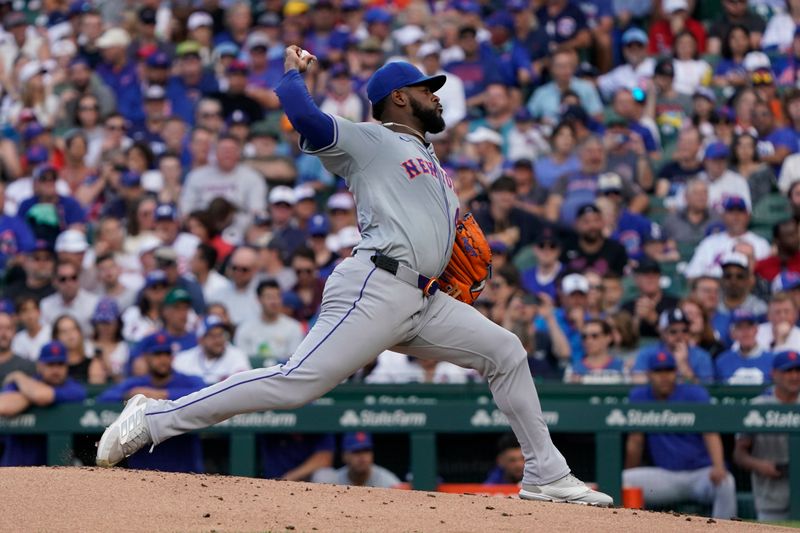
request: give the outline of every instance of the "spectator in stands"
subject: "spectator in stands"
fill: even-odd
[[[104,377],[105,382],[110,380],[115,383],[121,381],[126,373],[126,367],[129,357],[129,347],[122,337],[122,323],[119,308],[115,300],[108,298],[103,298],[98,301],[97,306],[92,316],[92,328],[93,364],[97,366],[98,380]]]
[[[465,26],[459,29],[458,38],[458,44],[463,54],[462,59],[445,63],[444,70],[458,77],[463,81],[467,108],[483,104],[487,85],[491,82],[499,79],[499,73],[493,56],[482,49],[477,38],[477,29],[472,26]],[[362,46],[367,44],[365,40]]]
[[[659,196],[666,198],[665,202],[669,207],[672,203],[675,207],[681,207],[682,190],[688,181],[699,176],[703,170],[703,165],[699,155],[702,147],[702,137],[698,129],[694,127],[681,129],[673,156],[673,161],[664,165],[658,174],[655,193]]]
[[[637,27],[629,27],[622,35],[621,40],[624,63],[598,78],[598,87],[606,100],[610,100],[618,90],[623,88],[631,90],[637,87],[643,89],[648,86],[654,74],[656,60],[652,57],[648,57],[646,46],[648,42],[647,34],[641,29]]]
[[[52,283],[55,271],[55,256],[50,246],[44,240],[37,240],[31,253],[25,255],[23,261],[23,274],[21,279],[8,282],[4,292],[9,299],[15,301],[23,297],[31,297],[39,301],[55,292],[55,288]]]
[[[342,460],[344,464],[340,469],[322,468],[315,471],[311,477],[311,481],[318,483],[385,488],[395,487],[401,483],[400,479],[389,470],[374,463],[373,441],[369,433],[361,432],[345,433],[342,438]]]
[[[510,248],[512,257],[519,249],[532,243],[535,235],[539,232],[542,223],[539,218],[515,206],[517,190],[517,186],[513,178],[506,176],[502,176],[489,186],[489,206],[475,213],[475,218],[489,240],[495,240],[503,242]]]
[[[167,283],[170,288],[180,288],[188,292],[191,298],[192,309],[198,314],[202,314],[205,310],[205,302],[203,297],[202,290],[197,282],[192,277],[179,273],[184,270],[178,262],[185,258],[179,256],[172,247],[164,246],[159,246],[154,252],[157,269],[161,270],[165,274]]]
[[[291,259],[291,267],[296,277],[297,281],[289,294],[297,303],[292,317],[301,322],[313,322],[317,317],[322,300],[324,284],[320,278],[316,264],[314,252],[307,248],[302,247],[295,251]]]
[[[201,377],[207,386],[217,383],[236,373],[252,369],[248,358],[241,350],[230,344],[230,333],[221,319],[213,315],[207,315],[200,323],[196,332],[198,343],[196,347],[177,353],[173,363],[174,370],[181,373]]]
[[[572,363],[566,370],[564,376],[564,381],[568,383],[622,383],[626,378],[623,360],[612,355],[609,351],[613,341],[611,326],[606,321],[599,319],[588,319],[583,325],[581,336],[584,354],[583,358],[576,363]]]
[[[743,309],[758,317],[764,316],[767,311],[767,304],[751,292],[755,286],[755,280],[748,257],[741,252],[730,252],[721,259],[720,264],[722,271],[721,286],[722,292],[718,312],[730,315],[738,309]]]
[[[145,338],[142,350],[143,359],[146,363],[147,372],[143,375],[129,378],[107,389],[95,399],[99,402],[124,402],[138,393],[154,399],[176,399],[201,389],[205,384],[200,377],[182,374],[173,370],[173,350],[166,333],[157,333]],[[202,450],[199,436],[186,434],[171,440],[153,451],[142,450],[127,459],[128,466],[135,469],[199,473],[203,472]]]
[[[700,174],[700,178],[708,183],[709,208],[721,214],[723,201],[728,197],[735,196],[743,198],[748,207],[748,211],[752,209],[752,204],[748,184],[742,176],[728,168],[728,160],[731,154],[728,146],[721,142],[716,142],[711,144],[706,148],[704,156],[704,172]]]
[[[726,346],[730,344],[729,339],[725,338],[725,345],[718,337],[719,335],[712,324],[712,313],[705,309],[701,302],[691,297],[681,300],[679,307],[683,312],[688,320],[688,338],[690,346],[699,348],[707,352],[710,356],[715,357],[724,350]],[[719,314],[718,312],[715,319]]]
[[[766,24],[762,16],[755,12],[750,10],[747,3],[736,0],[722,0],[722,6],[723,10],[711,24],[708,33],[707,50],[709,54],[715,55],[724,50],[726,36],[730,35],[733,28],[740,27],[747,31],[748,37],[747,47],[753,49],[761,49],[761,40]]]
[[[790,498],[789,475],[789,440],[787,434],[771,433],[761,434],[737,434],[733,458],[738,466],[751,472],[751,480],[758,521],[784,521],[789,519]],[[772,366],[772,380],[775,386],[768,389],[750,402],[754,405],[797,405],[800,401],[800,357],[796,351],[786,351],[775,355]]]
[[[590,82],[574,77],[578,64],[577,54],[566,46],[552,55],[550,69],[552,81],[537,88],[527,103],[527,107],[533,116],[551,124],[557,123],[561,95],[568,90],[577,94],[581,106],[594,120],[600,120],[602,115],[602,103],[596,88]]]
[[[550,0],[535,12],[540,26],[546,30],[548,50],[551,54],[562,51],[580,51],[590,46],[592,37],[585,15],[579,6],[567,0]]]
[[[800,234],[797,221],[793,219],[787,219],[774,225],[772,229],[772,239],[776,249],[776,253],[760,260],[755,267],[755,273],[761,279],[771,282],[783,272],[792,272],[800,274]]]
[[[215,248],[205,243],[200,243],[196,249],[195,254],[190,263],[190,271],[202,288],[204,299],[206,302],[210,302],[213,294],[217,291],[229,285],[230,281],[215,270],[217,262],[217,252]]]
[[[631,370],[632,381],[636,383],[642,383],[646,382],[649,361],[657,354],[666,352],[672,355],[674,363],[682,382],[689,383],[709,383],[713,381],[713,367],[710,355],[703,349],[692,345],[689,341],[689,320],[679,307],[662,312],[659,318],[658,326],[661,341],[657,344],[648,346],[641,349]]]
[[[241,350],[249,357],[257,357],[263,359],[263,367],[285,363],[297,349],[305,336],[305,332],[300,323],[282,312],[282,297],[280,288],[276,281],[266,280],[259,283],[256,290],[261,310],[260,315],[248,318],[237,328],[234,343]]]
[[[24,200],[19,206],[18,215],[30,225],[37,239],[43,239],[54,245],[58,233],[70,228],[75,229],[82,229],[86,219],[84,211],[76,200],[69,196],[63,196],[57,192],[56,183],[58,176],[58,171],[52,166],[45,165],[35,168],[33,179],[33,196]]]
[[[92,359],[90,344],[86,342],[86,336],[75,318],[69,315],[58,316],[52,323],[51,334],[52,339],[62,344],[66,350],[69,376],[82,383],[97,384],[105,384],[106,378],[101,361]]]
[[[725,227],[724,231],[707,236],[699,243],[691,260],[684,273],[687,278],[694,278],[704,274],[716,272],[719,267],[719,262],[723,255],[733,250],[737,243],[742,242],[752,245],[757,261],[768,256],[770,248],[766,240],[747,229],[750,219],[750,214],[747,202],[740,196],[730,196],[723,201],[723,210],[722,219]]]
[[[731,169],[746,179],[748,184],[751,201],[754,207],[761,199],[775,190],[776,182],[776,177],[770,166],[762,162],[758,150],[758,142],[756,137],[749,133],[743,133],[734,137],[731,147],[731,158],[730,165]]]
[[[552,299],[546,294],[534,296],[517,293],[509,299],[504,313],[502,326],[517,336],[528,354],[528,362],[532,375],[539,379],[561,379],[561,365],[558,359],[568,359],[570,350],[568,342],[556,320],[555,307]],[[536,329],[534,320],[541,320],[546,325],[546,329]]]
[[[675,77],[674,81],[676,92],[692,95],[701,87],[706,86],[710,83],[712,75],[711,67],[706,61],[700,58],[702,51],[701,41],[692,33],[684,30],[675,35],[673,46],[673,63],[675,70]]]
[[[562,175],[575,173],[580,169],[581,163],[575,152],[577,141],[574,127],[567,122],[560,122],[553,130],[550,140],[550,154],[541,158],[537,158],[534,164],[534,170],[539,184],[546,189],[550,189]]]
[[[624,247],[617,242],[607,238],[603,234],[604,224],[600,209],[593,203],[588,203],[578,207],[574,233],[565,240],[560,259],[567,271],[576,272],[594,271],[602,276],[609,272],[614,272],[622,276],[627,260],[627,254]]]
[[[779,292],[771,297],[768,307],[767,316],[768,322],[760,324],[758,328],[757,339],[759,345],[773,352],[777,352],[794,349],[800,345],[800,329],[797,325],[799,316],[796,304],[789,294]]]
[[[184,288],[176,287],[168,291],[161,305],[161,314],[164,332],[168,335],[171,343],[177,347],[177,351],[187,350],[197,345],[197,338],[193,330],[197,318],[192,311],[190,294]]]
[[[488,183],[493,183],[502,176],[505,165],[505,159],[503,155],[503,137],[497,132],[485,126],[480,126],[465,137],[470,149],[474,153],[474,157],[478,162],[478,167],[482,175]]]
[[[56,341],[43,346],[37,360],[35,376],[30,376],[19,370],[14,371],[5,376],[0,394],[0,416],[15,416],[22,413],[32,406],[41,407],[72,402],[80,402],[86,398],[86,392],[83,386],[68,376],[66,347]],[[47,464],[46,435],[28,436],[14,436],[7,437],[3,455],[0,459],[0,466],[34,466]]]
[[[687,182],[683,193],[685,197],[685,207],[674,213],[668,215],[663,224],[665,232],[673,238],[681,249],[693,249],[708,232],[709,227],[720,223],[718,215],[709,209],[708,192],[708,184],[700,179],[694,178]]]
[[[126,286],[120,281],[121,271],[120,266],[112,253],[100,255],[95,259],[95,267],[99,284],[97,289],[97,293],[103,296],[113,299],[116,303],[119,309],[126,309],[135,303],[136,299],[136,291]],[[131,275],[139,279],[143,278],[139,275]]]
[[[161,246],[171,248],[179,259],[179,263],[178,267],[181,272],[185,271],[188,264],[199,242],[197,237],[189,233],[181,231],[180,220],[177,209],[174,205],[168,204],[159,204],[155,210],[155,236],[161,240]]]
[[[297,226],[293,216],[296,199],[293,189],[284,185],[278,185],[271,190],[269,196],[269,209],[273,239],[280,244],[284,257],[290,257],[304,242],[307,235]]]
[[[240,247],[231,254],[228,270],[231,283],[213,293],[210,300],[224,303],[231,315],[232,322],[237,326],[246,320],[259,314],[259,308],[257,296],[255,291],[258,282],[256,276],[258,265],[258,254],[256,250],[250,247]]]
[[[497,446],[496,466],[490,471],[483,485],[496,485],[507,484],[516,485],[521,483],[524,471],[525,462],[520,445],[515,436],[511,433],[506,433],[499,440]]]
[[[108,28],[97,41],[97,46],[101,49],[103,62],[97,66],[96,72],[107,86],[112,90],[116,97],[117,108],[130,123],[137,125],[141,123],[144,117],[143,112],[141,85],[136,65],[129,59],[126,48],[130,45],[131,41],[129,34],[123,28]]]
[[[187,175],[182,194],[180,208],[183,213],[188,213],[194,210],[207,208],[213,198],[221,196],[232,202],[238,209],[240,214],[236,216],[235,228],[242,234],[256,212],[263,212],[266,208],[266,186],[264,180],[256,171],[240,162],[241,152],[241,143],[231,136],[221,136],[216,145],[216,163],[194,170]]]
[[[3,271],[14,265],[21,263],[25,253],[29,252],[34,249],[35,242],[35,238],[31,229],[23,219],[17,216],[11,216],[0,212],[0,240],[2,243],[2,248],[0,248],[0,271]],[[0,209],[5,203],[5,184],[0,184]]]
[[[705,53],[706,33],[702,23],[692,18],[687,0],[667,0],[663,3],[662,8],[665,18],[655,21],[650,28],[649,43],[648,51],[652,54],[661,55],[667,55],[673,51],[681,33],[685,32],[692,36],[697,44],[697,53]]]
[[[546,218],[551,221],[567,225],[573,224],[576,219],[576,211],[583,205],[594,201],[599,188],[599,177],[608,170],[606,153],[602,140],[595,136],[590,136],[580,145],[579,154],[582,169],[574,173],[562,175],[552,186],[545,208]],[[647,207],[648,199],[630,178],[621,177],[622,181],[621,190],[622,197],[631,212],[640,213]]]
[[[57,317],[66,314],[74,317],[78,322],[85,333],[91,332],[90,319],[98,301],[98,296],[79,287],[79,272],[73,263],[61,262],[56,266],[55,287],[57,292],[43,299],[41,303],[42,319],[47,324],[53,323]]]
[[[787,156],[798,152],[798,143],[797,136],[791,128],[779,127],[779,123],[769,103],[762,101],[756,101],[752,113],[753,124],[758,134],[758,141],[757,150],[761,160],[771,166],[776,175],[780,174],[781,165]]]
[[[727,92],[731,92],[736,88],[748,85],[749,79],[747,71],[744,67],[744,59],[747,53],[754,49],[751,45],[751,34],[748,28],[740,24],[728,25],[724,33],[714,39],[714,46],[720,48],[721,58],[714,69],[713,85]]]
[[[773,282],[771,286],[772,294],[777,294],[784,291],[794,302],[796,307],[800,310],[800,275],[794,272],[784,272],[773,280]]]
[[[4,383],[8,375],[14,372],[21,372],[29,376],[35,374],[35,366],[33,362],[38,356],[38,352],[32,357],[16,352],[14,344],[15,334],[15,322],[12,314],[5,311],[0,313],[0,383]]]
[[[734,385],[747,385],[770,384],[772,365],[774,355],[765,349],[757,343],[758,320],[756,316],[745,310],[736,310],[731,319],[730,334],[733,344],[730,349],[719,355],[715,360],[715,382]]]
[[[620,243],[625,247],[629,259],[637,262],[645,256],[645,243],[653,239],[653,229],[656,225],[643,216],[629,212],[625,206],[622,197],[622,178],[615,172],[608,172],[601,175],[598,180],[598,196],[595,203],[601,211],[604,223],[604,233],[609,235],[611,239]]]
[[[661,287],[661,276],[662,272],[659,263],[649,258],[643,258],[634,269],[634,278],[639,295],[634,299],[629,300],[622,305],[622,310],[629,312],[633,318],[635,326],[642,337],[659,337],[658,326],[659,316],[666,310],[675,308],[678,304],[678,299],[671,295],[664,293]]]
[[[514,115],[513,126],[510,130],[507,137],[507,150],[506,155],[508,159],[515,162],[520,160],[535,161],[549,153],[551,149],[547,136],[528,110],[522,107]],[[541,186],[537,178],[537,185]]]
[[[210,71],[204,69],[200,55],[201,47],[196,41],[186,41],[176,46],[176,70],[177,74],[171,77],[166,87],[167,94],[172,112],[184,120],[187,124],[194,125],[195,121],[195,110],[202,97],[212,94],[218,90],[218,82]]]
[[[733,476],[728,472],[725,464],[722,441],[718,433],[691,434],[641,433],[629,433],[626,444],[625,465],[623,472],[623,485],[642,488],[645,506],[674,504],[687,499],[712,505],[712,516],[726,519],[737,516],[736,488]],[[700,386],[678,382],[678,364],[675,357],[667,350],[659,350],[648,356],[646,366],[649,384],[632,389],[629,396],[630,403],[647,402],[673,403],[684,402],[707,404],[711,401],[708,392]],[[641,467],[646,443],[654,467]]]
[[[18,327],[11,344],[11,350],[14,354],[31,361],[35,361],[42,346],[51,340],[51,332],[49,327],[45,327],[41,321],[41,314],[39,306],[39,300],[30,296],[23,296],[16,301],[16,315]]]
[[[169,287],[166,275],[162,270],[152,270],[145,278],[145,284],[137,299],[137,304],[125,310],[122,315],[123,325],[123,337],[130,342],[137,342],[147,335],[161,328],[160,307]]]
[[[535,236],[532,248],[536,261],[535,265],[521,272],[521,283],[526,292],[537,296],[545,293],[554,301],[557,297],[557,283],[564,270],[563,265],[559,260],[561,249],[561,243],[555,227],[545,225]]]
[[[260,246],[259,250],[259,259],[258,261],[260,268],[258,275],[260,279],[269,280],[275,280],[279,285],[282,291],[290,291],[297,281],[297,277],[291,267],[286,265],[282,257],[281,244],[278,240],[273,238],[269,240],[265,246]],[[326,242],[319,245],[326,245],[328,235],[326,234]],[[334,257],[335,262],[339,260],[338,256]]]

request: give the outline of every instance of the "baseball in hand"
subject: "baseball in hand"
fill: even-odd
[[[310,52],[306,51],[308,50],[303,49],[300,54],[300,58],[303,59],[307,58],[307,57],[311,56]]]

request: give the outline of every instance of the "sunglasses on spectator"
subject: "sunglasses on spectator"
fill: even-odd
[[[70,276],[59,276],[58,279],[59,282],[64,283],[69,281],[74,282],[78,280],[78,276],[77,275],[74,275]]]
[[[234,272],[241,273],[247,273],[251,271],[252,269],[253,268],[244,266],[236,265],[232,265],[230,269]]]
[[[110,124],[106,124],[106,128],[111,131],[124,131],[126,127],[122,124],[116,124],[108,123]]]
[[[555,250],[559,248],[557,244],[550,242],[546,242],[544,243],[540,243],[536,244],[537,249],[538,248],[543,249]]]
[[[688,332],[688,328],[679,328],[677,329],[673,328],[671,329],[667,329],[665,330],[666,334],[671,335],[687,334]]]

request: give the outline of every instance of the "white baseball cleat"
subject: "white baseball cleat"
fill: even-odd
[[[558,480],[544,485],[533,485],[523,484],[522,488],[519,493],[520,498],[530,500],[575,503],[604,507],[610,506],[614,503],[611,497],[601,492],[590,489],[571,473]]]
[[[128,401],[119,416],[104,432],[99,442],[96,459],[96,464],[101,467],[111,467],[133,454],[151,442],[151,436],[145,418],[145,410],[147,403],[147,398],[141,394],[137,394]]]

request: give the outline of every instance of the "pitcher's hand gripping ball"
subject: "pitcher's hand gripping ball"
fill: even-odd
[[[478,297],[485,286],[486,281],[491,275],[491,251],[488,243],[481,229],[470,212],[464,218],[457,226],[456,235],[450,260],[444,272],[439,278],[440,287],[451,296],[471,305]]]

